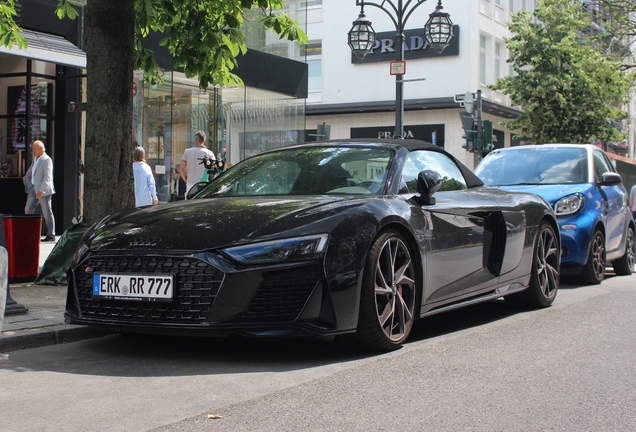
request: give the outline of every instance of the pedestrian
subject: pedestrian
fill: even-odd
[[[631,188],[629,200],[630,209],[632,213],[633,219],[636,219],[636,184]]]
[[[47,234],[41,241],[46,242],[55,241],[55,221],[51,206],[51,200],[52,196],[55,192],[53,181],[53,164],[51,158],[47,155],[43,141],[37,140],[32,143],[31,147],[34,157],[33,162],[23,178],[23,181],[27,195],[27,202],[25,208],[25,214],[35,214],[39,203],[46,226]]]
[[[203,163],[203,159],[207,157],[215,162],[216,160],[214,153],[205,147],[206,135],[203,131],[196,132],[194,142],[195,146],[190,148],[186,149],[183,155],[179,169],[180,176],[186,184],[186,190],[185,195],[187,196],[188,191],[195,185],[204,179],[207,173],[207,169]],[[214,162],[213,167],[217,164]]]
[[[156,192],[155,180],[150,167],[145,161],[145,150],[141,147],[136,147],[133,152],[133,170],[134,178],[135,200],[135,206],[137,207],[146,206],[159,203]]]

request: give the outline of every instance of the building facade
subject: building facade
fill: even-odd
[[[523,9],[533,11],[537,0],[448,0],[442,3],[455,26],[455,35],[450,46],[438,55],[423,41],[423,27],[438,2],[429,0],[414,10],[406,25],[404,92],[405,107],[404,120],[405,137],[427,140],[443,147],[471,168],[477,164],[479,156],[464,149],[465,140],[459,113],[465,110],[455,100],[455,96],[480,90],[483,98],[483,119],[492,121],[494,128],[494,147],[521,145],[525,140],[512,138],[518,132],[501,127],[500,122],[522,114],[518,107],[513,106],[509,97],[487,88],[499,79],[512,73],[504,38],[511,36],[506,24],[510,21],[511,15]],[[323,0],[315,2],[308,15],[308,33],[310,40],[307,56],[309,67],[309,93],[307,103],[307,126],[311,129],[323,124],[330,125],[330,138],[385,137],[394,135],[396,90],[394,77],[390,73],[390,61],[396,59],[394,38],[396,33],[395,26],[387,14],[375,7],[367,6],[364,11],[377,34],[375,49],[361,62],[352,54],[347,42],[347,35],[360,11],[355,0]]]

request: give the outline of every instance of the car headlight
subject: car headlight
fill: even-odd
[[[562,216],[574,214],[576,213],[583,207],[585,198],[583,194],[577,193],[565,197],[556,202],[554,208],[557,216]]]
[[[223,249],[223,252],[238,262],[248,265],[276,263],[295,261],[302,261],[319,259],[323,256],[327,246],[329,236],[325,234],[318,235],[292,238],[266,242],[255,243]]]

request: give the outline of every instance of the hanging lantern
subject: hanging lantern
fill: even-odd
[[[454,36],[453,31],[453,24],[450,18],[450,14],[446,13],[444,10],[440,0],[439,0],[435,11],[429,15],[431,16],[424,27],[426,40],[436,53],[440,54],[445,48],[449,46],[450,42]]]
[[[366,57],[366,56],[372,49],[376,39],[376,34],[372,26],[370,21],[367,19],[362,10],[358,18],[353,22],[353,26],[348,34],[348,43],[352,51],[360,61]]]

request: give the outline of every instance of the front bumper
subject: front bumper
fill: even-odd
[[[326,281],[323,263],[319,262],[270,266],[259,268],[240,268],[223,257],[212,253],[174,255],[146,254],[135,251],[93,254],[68,272],[69,284],[65,317],[69,322],[88,325],[98,329],[116,332],[129,332],[210,336],[237,333],[253,335],[313,335],[324,336],[349,332],[354,329],[340,328]],[[127,300],[112,300],[92,297],[92,276],[99,273],[130,274],[173,274],[175,278],[175,292],[172,302],[162,302]]]
[[[596,219],[585,213],[566,217],[558,219],[561,237],[562,247],[564,252],[562,255],[561,267],[566,273],[579,271],[586,264],[588,259],[590,246],[596,222]]]

